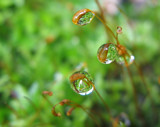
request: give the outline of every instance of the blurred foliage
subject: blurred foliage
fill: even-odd
[[[64,113],[61,118],[54,117],[51,113],[51,107],[42,96],[42,91],[49,90],[53,92],[53,96],[48,98],[54,105],[65,99],[69,99],[90,109],[100,114],[102,119],[95,115],[102,126],[108,126],[108,116],[104,106],[94,92],[87,96],[81,96],[72,91],[68,78],[81,63],[86,63],[88,68],[88,72],[93,76],[96,88],[100,93],[111,108],[112,112],[115,117],[123,112],[126,113],[131,123],[131,127],[140,126],[140,122],[136,115],[131,84],[127,73],[126,68],[115,63],[108,65],[101,64],[97,59],[97,51],[100,46],[108,41],[106,35],[105,30],[102,24],[98,19],[94,19],[91,24],[81,27],[77,26],[72,23],[72,16],[76,11],[84,8],[88,8],[98,12],[97,4],[92,0],[0,0],[0,127],[26,127],[30,126],[37,127],[45,126],[50,127],[74,127],[95,126],[93,121],[88,117],[86,113],[79,109],[74,110],[71,116],[67,117]],[[109,26],[115,31],[117,26],[122,26],[123,30],[123,34],[119,36],[120,42],[132,51],[135,56],[135,59],[144,73],[145,78],[150,89],[155,104],[156,116],[153,116],[150,100],[134,65],[131,65],[131,69],[138,93],[138,99],[148,126],[160,127],[160,83],[157,82],[160,75],[160,28],[160,3],[154,4],[149,0],[140,7],[130,1],[124,1],[119,5],[125,13],[119,11],[114,15],[105,14]],[[57,110],[63,113],[69,109],[66,105],[62,107],[57,107]],[[158,120],[152,123],[154,117]],[[123,123],[120,124],[124,127]]]

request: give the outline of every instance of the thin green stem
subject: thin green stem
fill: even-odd
[[[28,101],[32,106],[34,109],[35,110],[37,111],[37,107],[36,106],[31,99],[26,96],[23,97],[27,100],[28,100]]]
[[[19,118],[20,118],[20,117],[17,111],[12,107],[8,104],[6,103],[4,103],[9,110],[13,112],[13,115],[14,113],[16,117]]]
[[[104,19],[102,19],[97,15],[99,14],[95,14],[95,15],[100,22],[104,25],[106,33],[109,38],[110,41],[114,41],[113,40],[112,38],[113,37],[116,38],[116,37],[108,25],[106,25],[106,23],[102,20]],[[112,35],[112,37],[110,36]]]
[[[107,35],[108,36],[110,41],[114,41],[113,40],[112,38],[113,37],[116,41],[118,45],[119,43],[119,42],[117,38],[109,26],[96,14],[95,15],[100,22],[101,20],[101,22],[105,27],[105,28]],[[111,37],[110,35],[112,35],[112,37]]]
[[[106,25],[106,19],[105,18],[103,9],[100,4],[98,0],[95,0],[96,3],[100,11],[102,19]]]
[[[117,5],[117,7],[119,11],[123,16],[126,20],[129,25],[131,26],[131,21],[128,17],[126,13],[119,7]]]
[[[52,108],[53,106],[53,104],[47,99],[49,98],[45,97],[47,96],[42,94],[43,98],[49,103]]]
[[[120,44],[118,38],[118,33],[116,33],[116,40],[118,46]]]
[[[110,118],[112,118],[111,112],[109,107],[102,97],[96,89],[95,87],[95,91],[105,106],[107,111],[109,114]]]
[[[127,73],[128,72],[131,83],[133,91],[134,99],[136,111],[138,115],[138,116],[140,119],[143,125],[144,125],[144,119],[142,114],[138,103],[137,96],[138,95],[137,92],[134,82],[132,76],[131,72],[129,67],[125,56],[124,55],[125,65],[127,69]]]
[[[119,44],[119,42],[117,38],[113,32],[107,24],[106,26],[106,19],[105,18],[103,9],[100,4],[98,0],[95,0],[96,3],[100,11],[101,18],[95,13],[97,18],[102,22],[105,27],[106,33],[109,38],[110,41],[113,41],[112,36],[111,38],[110,33],[116,40],[117,44]]]
[[[94,86],[95,93],[96,92],[103,104],[104,104],[107,111],[109,115],[111,121],[113,122],[113,120],[114,120],[112,116],[111,111],[108,105],[104,100],[100,94],[95,87],[93,83],[92,85]]]
[[[97,127],[101,127],[100,126],[98,122],[94,116],[93,117],[93,113],[92,115],[89,111],[87,111],[88,110],[79,104],[77,104],[73,102],[72,101],[73,105],[75,105],[75,106],[80,108],[85,112],[86,112],[86,115],[87,113],[89,117],[94,121],[97,126]],[[72,105],[72,104],[68,104],[71,105]]]
[[[148,95],[150,98],[153,103],[153,101],[151,95],[150,89],[149,88],[146,83],[142,72],[140,68],[134,60],[134,65],[135,65],[138,71],[138,75],[139,74],[142,81],[146,90],[147,90]]]
[[[134,60],[134,64],[138,71],[138,73],[140,77],[147,92],[147,94],[151,102],[152,109],[153,115],[154,118],[156,115],[155,116],[156,112],[154,108],[154,101],[153,101],[149,87],[148,87],[146,82],[144,78],[143,72],[142,71],[136,62]]]
[[[92,84],[93,87],[95,91],[104,105],[105,105],[105,107],[109,115],[109,117],[113,125],[114,119],[112,116],[111,111],[108,105],[104,100],[95,87],[95,85],[91,82],[89,80],[90,84]]]

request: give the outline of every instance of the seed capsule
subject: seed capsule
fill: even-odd
[[[76,107],[73,107],[69,109],[66,114],[68,115],[66,116],[70,116],[72,112],[75,108]]]
[[[108,44],[103,44],[103,45],[99,47],[97,54],[97,57],[100,62],[104,64],[109,64],[115,60],[118,54],[117,49],[115,45],[111,43],[106,43]]]
[[[52,96],[54,94],[50,91],[43,91],[42,93],[43,95],[47,95]]]
[[[96,14],[92,11],[88,9],[83,9],[81,10],[80,10],[74,14],[73,19],[72,17],[72,22],[77,25],[81,25],[81,26],[89,24],[93,19],[95,15]]]
[[[92,92],[94,89],[93,79],[92,78],[87,72],[83,71],[79,71],[77,72],[76,72],[70,76],[71,88],[77,93],[81,95],[87,95],[91,93],[92,93]]]

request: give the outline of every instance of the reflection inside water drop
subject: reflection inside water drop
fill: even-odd
[[[92,78],[87,72],[83,71],[79,71],[77,72],[76,72],[70,77],[71,87],[75,92],[81,95],[87,95],[91,93],[92,93],[92,92],[94,89],[93,79]]]
[[[111,43],[106,43],[108,44],[103,44],[103,45],[99,47],[97,54],[97,57],[100,62],[104,64],[109,64],[115,60],[118,54],[117,50],[115,45]]]
[[[132,55],[131,51],[127,50],[127,53],[129,54],[125,54],[125,56],[119,56],[116,58],[116,62],[119,64],[125,65],[125,61],[126,58],[127,66],[133,63],[135,58],[134,55]],[[125,57],[125,59],[124,58]]]

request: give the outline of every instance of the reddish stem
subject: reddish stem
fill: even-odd
[[[95,91],[99,97],[103,104],[104,104],[107,111],[110,119],[113,125],[114,119],[112,116],[111,111],[108,105],[104,100],[100,94],[95,87],[95,85],[91,82],[90,82],[94,88]]]
[[[156,114],[155,116],[156,112],[154,108],[154,101],[153,101],[149,87],[148,87],[146,82],[144,78],[143,72],[142,71],[136,62],[134,60],[134,65],[135,65],[138,71],[138,73],[140,77],[147,92],[147,94],[151,102],[152,109],[153,115],[154,120],[155,118]]]
[[[132,76],[131,72],[129,67],[125,56],[123,56],[125,61],[125,65],[127,69],[131,83],[133,91],[134,98],[135,106],[138,116],[140,119],[143,125],[145,124],[144,121],[143,115],[142,114],[138,103],[137,96],[138,95],[137,92],[134,82]]]

